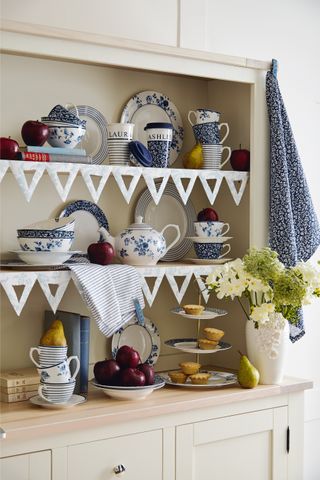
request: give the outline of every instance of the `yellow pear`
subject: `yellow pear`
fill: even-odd
[[[40,340],[40,345],[51,346],[66,346],[67,344],[64,332],[63,324],[62,321],[58,320],[54,320],[50,326],[50,327],[42,336]]]
[[[202,148],[200,143],[197,143],[191,150],[184,155],[183,160],[183,164],[184,168],[193,169],[199,169],[201,168],[203,163],[203,159]]]

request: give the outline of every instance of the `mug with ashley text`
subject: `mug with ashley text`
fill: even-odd
[[[172,138],[172,131],[173,129],[172,124],[168,123],[160,122],[155,123],[148,123],[144,129],[147,134],[147,145],[148,149],[152,156],[152,167],[164,168],[168,166],[168,162],[170,154],[170,150]]]

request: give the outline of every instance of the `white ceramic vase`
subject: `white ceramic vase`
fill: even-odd
[[[260,379],[259,383],[265,385],[282,383],[283,378],[289,338],[289,326],[286,320],[282,329],[275,329],[267,325],[260,326],[256,329],[252,320],[248,320],[246,324],[246,344],[248,357],[250,361],[258,370],[260,374]],[[277,320],[277,317],[282,315],[274,312],[275,320]]]

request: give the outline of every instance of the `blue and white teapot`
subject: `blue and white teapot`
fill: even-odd
[[[167,252],[171,248],[177,243],[180,238],[180,230],[178,225],[170,224],[166,225],[160,232],[156,231],[153,227],[147,224],[143,223],[143,216],[137,216],[135,222],[122,232],[116,237],[111,236],[103,227],[100,230],[106,241],[111,243],[122,263],[132,265],[155,265]],[[166,241],[163,235],[164,231],[170,227],[176,229],[177,234],[174,240],[166,247]]]

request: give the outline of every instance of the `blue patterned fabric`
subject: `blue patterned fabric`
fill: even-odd
[[[272,249],[278,252],[280,260],[287,266],[293,266],[299,261],[307,261],[315,252],[320,243],[320,229],[313,205],[287,114],[276,77],[274,73],[268,71],[266,79],[266,98],[268,110],[270,127],[270,189],[269,242]],[[290,338],[293,343],[305,334],[302,311],[299,316],[299,320],[296,326],[290,325]]]

